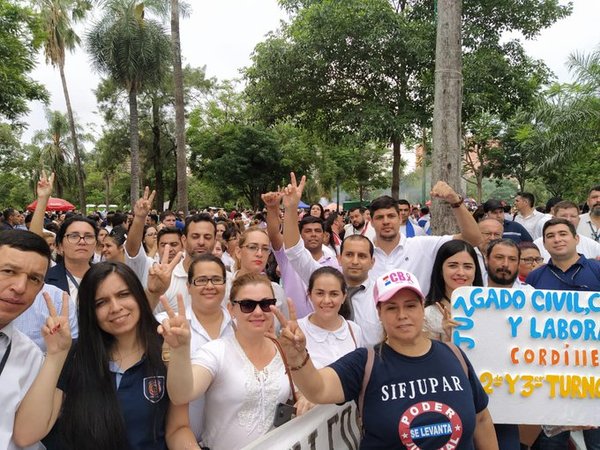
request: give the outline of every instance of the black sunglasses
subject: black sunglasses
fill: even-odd
[[[267,299],[257,300],[243,299],[241,300],[231,300],[231,303],[239,305],[241,312],[246,314],[251,313],[255,311],[257,304],[260,308],[262,312],[271,312],[270,306],[276,306],[276,299]]]

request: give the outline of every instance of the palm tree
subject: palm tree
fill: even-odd
[[[39,161],[36,165],[45,168],[49,172],[55,172],[55,180],[56,192],[58,197],[63,197],[65,189],[73,185],[76,177],[72,163],[74,155],[69,135],[69,122],[66,116],[58,111],[46,110],[46,117],[49,126],[46,130],[38,131],[34,136],[32,140],[34,146],[29,149],[30,153],[30,160]],[[35,177],[33,179],[37,180],[39,178]]]
[[[546,98],[539,103],[535,112],[535,123],[536,133],[532,136],[536,146],[548,154],[546,161],[540,166],[540,170],[544,170],[549,167],[554,167],[568,159],[576,158],[581,149],[600,149],[600,45],[588,54],[574,53],[568,58],[567,65],[576,80],[571,84],[558,84],[550,87],[546,94]]]
[[[65,50],[73,50],[80,43],[80,39],[71,26],[72,22],[76,22],[83,19],[92,6],[89,0],[38,0],[45,33],[44,49],[46,58],[46,62],[59,69],[66,105],[69,128],[70,132],[74,158],[77,170],[77,179],[79,195],[79,206],[81,211],[85,211],[86,198],[83,172],[74,118],[64,69],[65,65]]]
[[[171,0],[171,40],[173,55],[173,74],[174,84],[176,139],[177,171],[177,196],[179,208],[183,210],[185,215],[187,215],[188,209],[187,170],[187,163],[185,137],[185,114],[184,107],[183,76],[179,27],[179,0]]]
[[[86,39],[87,49],[92,59],[93,66],[101,73],[112,78],[115,82],[127,90],[129,98],[131,173],[130,200],[132,204],[138,199],[140,182],[139,139],[137,96],[144,87],[158,84],[163,78],[169,67],[171,59],[171,51],[169,38],[161,24],[157,21],[145,18],[144,4],[134,0],[105,0],[103,4],[104,14],[87,35]]]

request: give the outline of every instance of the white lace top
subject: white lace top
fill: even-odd
[[[271,430],[277,403],[287,401],[291,395],[289,382],[279,351],[264,369],[258,371],[247,357],[233,334],[207,343],[192,355],[192,363],[205,367],[213,376],[213,380],[205,395],[205,411],[203,431],[203,445],[213,450],[232,450],[241,448]]]
[[[442,326],[443,316],[438,307],[434,304],[435,305],[430,305],[425,308],[425,315],[423,329],[426,332],[430,333],[431,337],[436,339],[441,340],[445,333]]]

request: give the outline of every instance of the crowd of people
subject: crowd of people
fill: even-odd
[[[97,449],[237,449],[272,430],[285,407],[301,415],[318,404],[356,402],[362,419],[362,448],[395,448],[522,449],[518,424],[494,424],[487,407],[489,399],[466,355],[451,342],[453,327],[450,300],[455,289],[464,286],[600,291],[600,185],[589,190],[585,213],[572,201],[555,199],[540,213],[531,194],[518,193],[513,210],[501,200],[489,199],[473,212],[449,185],[438,181],[430,195],[448,204],[459,231],[456,235],[433,236],[429,211],[384,195],[371,201],[369,208],[353,207],[346,213],[324,210],[321,205],[299,208],[306,180],[291,174],[290,183],[279,191],[263,193],[264,210],[257,212],[194,211],[184,218],[182,213],[153,211],[154,192],[146,189],[131,211],[84,216],[74,213],[48,215],[45,210],[52,191],[53,177],[42,176],[37,185],[38,202],[34,213],[26,217],[13,209],[5,210],[0,237],[0,402],[5,407],[0,427],[0,448]],[[532,450],[569,449],[569,429],[555,435],[546,428],[531,445]],[[587,427],[583,432],[587,449],[600,450],[600,430]],[[439,414],[416,414],[413,410],[423,403],[437,405]],[[414,428],[439,426],[436,434],[418,434]]]

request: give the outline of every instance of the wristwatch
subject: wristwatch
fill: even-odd
[[[459,197],[458,201],[454,203],[450,203],[451,208],[458,208],[463,204],[464,198],[463,196],[459,195]]]

